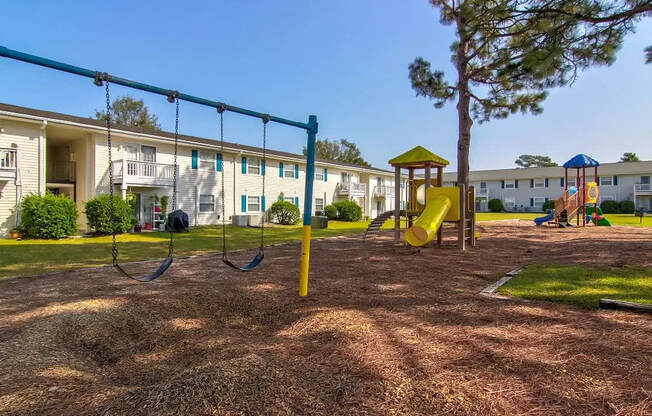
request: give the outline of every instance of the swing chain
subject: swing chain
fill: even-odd
[[[104,81],[106,101],[106,118],[107,140],[109,167],[109,184],[110,206],[110,215],[113,221],[112,228],[112,263],[115,267],[118,263],[118,250],[116,238],[115,209],[114,201],[113,172],[112,144],[111,125],[111,114],[110,91],[109,82],[107,74],[103,73],[98,75],[94,84],[98,85],[97,80],[102,86],[102,80]]]
[[[172,205],[172,211],[176,211],[177,202],[176,198],[177,184],[177,173],[178,169],[177,165],[178,145],[179,116],[179,102],[178,93],[176,93],[171,102],[175,102],[175,122],[174,145],[173,180]],[[172,227],[169,226],[170,235],[168,251],[168,257],[172,257],[174,252],[174,233]]]
[[[227,259],[226,242],[226,223],[225,194],[224,164],[222,165],[221,180],[221,188],[222,216],[223,214],[222,223],[222,259],[223,261]],[[217,110],[219,114],[220,118],[220,150],[223,161],[224,155],[224,143],[223,114],[226,108],[222,104]]]

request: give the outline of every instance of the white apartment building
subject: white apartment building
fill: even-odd
[[[108,192],[111,185],[117,194],[135,193],[138,203],[137,216],[142,225],[152,218],[153,196],[172,195],[174,137],[172,133],[117,126],[112,130],[114,170],[113,183],[109,184],[107,134],[103,121],[0,103],[0,237],[20,224],[20,200],[30,193],[42,194],[48,191],[67,195],[76,202],[80,215],[79,228],[86,231],[87,225],[83,214],[85,201]],[[259,215],[280,198],[296,204],[303,211],[306,162],[303,155],[273,150],[267,150],[266,164],[262,164],[262,148],[225,142],[224,152],[220,153],[220,143],[215,140],[182,135],[179,138],[178,159],[177,207],[188,213],[192,225],[218,224],[224,215],[228,222],[233,215]],[[317,160],[314,187],[313,213],[323,211],[324,207],[336,200],[351,199],[362,207],[364,215],[372,218],[394,206],[394,172],[375,168],[364,168],[326,160]],[[225,195],[220,195],[222,174],[225,181]],[[265,175],[266,196],[262,196],[262,175]],[[221,197],[226,204],[222,213]]]

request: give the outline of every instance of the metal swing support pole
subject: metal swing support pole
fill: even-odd
[[[315,147],[316,135],[318,131],[317,116],[310,115],[307,123],[298,122],[226,104],[222,102],[206,99],[183,93],[170,89],[166,89],[151,85],[114,76],[104,72],[91,70],[14,50],[0,46],[0,57],[8,58],[93,79],[97,82],[106,80],[112,83],[164,96],[168,98],[172,97],[181,100],[228,111],[285,125],[296,127],[306,130],[308,134],[307,149],[307,159],[303,227],[303,234],[301,256],[301,270],[299,296],[307,296],[309,267],[313,184],[314,179]]]

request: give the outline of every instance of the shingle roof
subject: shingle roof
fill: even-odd
[[[575,168],[592,167],[596,167],[600,165],[600,163],[594,159],[584,154],[578,154],[562,165],[565,168]]]
[[[55,112],[13,105],[5,103],[0,103],[0,112],[2,111],[24,115],[48,119],[55,121],[58,120],[102,128],[105,128],[105,121]],[[174,139],[174,133],[166,131],[159,131],[136,127],[132,127],[116,124],[114,128],[121,131],[152,135],[164,138]],[[364,167],[344,162],[322,159],[318,159],[315,161],[346,167],[373,171],[385,173],[392,173],[392,171],[373,167]],[[220,141],[188,135],[179,134],[179,140],[194,143],[215,146],[219,144]],[[247,152],[262,153],[263,149],[261,147],[251,146],[225,141],[223,145],[227,148],[241,150]],[[284,157],[295,159],[307,159],[304,155],[270,149],[265,150],[268,155]]]
[[[417,146],[412,149],[388,161],[388,163],[395,166],[398,165],[402,166],[415,165],[415,166],[422,165],[429,162],[435,165],[446,166],[450,163],[445,159],[437,155],[421,146]]]

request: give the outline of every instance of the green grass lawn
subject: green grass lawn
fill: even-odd
[[[56,271],[109,264],[111,260],[111,236],[104,237],[85,237],[56,240],[12,240],[0,239],[0,281],[13,277],[39,274]],[[164,232],[126,234],[118,236],[120,260],[124,262],[164,258],[167,254],[167,243],[169,234]],[[190,233],[175,234],[175,256],[195,255],[221,251],[221,226],[192,227]],[[227,247],[231,250],[258,247],[260,229],[227,226]],[[302,226],[274,226],[265,228],[265,244],[273,244],[301,240]],[[330,220],[328,229],[313,229],[313,238],[362,233],[366,228],[367,222],[349,223]]]
[[[652,268],[632,267],[616,268],[600,266],[587,267],[581,266],[563,266],[529,266],[497,290],[500,294],[528,299],[545,300],[569,303],[588,308],[597,308],[600,298],[606,298],[634,302],[652,304]]]

